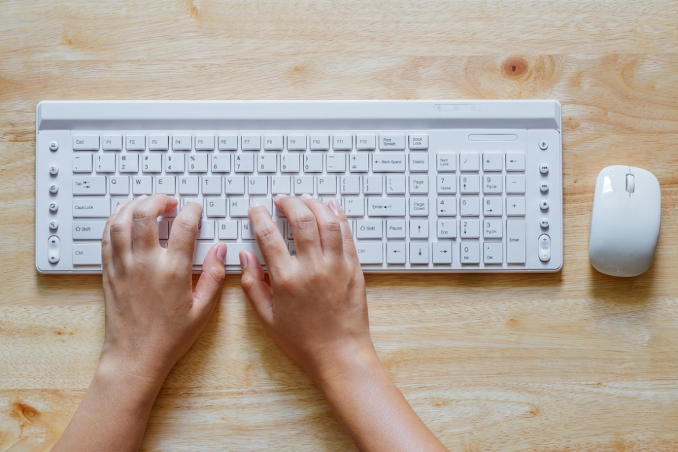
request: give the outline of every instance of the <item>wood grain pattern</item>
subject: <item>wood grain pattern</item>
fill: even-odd
[[[68,422],[92,377],[103,336],[103,308],[100,278],[92,276],[38,276],[34,268],[34,174],[35,104],[48,99],[307,99],[554,98],[562,101],[564,126],[565,266],[556,275],[367,276],[371,329],[380,358],[415,409],[451,451],[678,451],[678,32],[678,4],[674,1],[586,1],[321,1],[315,2],[199,0],[154,2],[114,1],[110,2],[5,0],[0,7],[0,341],[0,450],[40,451],[49,449]],[[241,291],[237,277],[228,277],[218,309],[196,344],[172,372],[155,405],[142,450],[252,450],[343,451],[354,450],[316,388],[261,330]],[[592,270],[586,253],[594,179],[601,167],[616,163],[636,165],[656,173],[662,188],[662,229],[655,263],[645,275],[617,280]]]

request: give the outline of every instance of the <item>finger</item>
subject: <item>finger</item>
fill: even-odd
[[[114,267],[114,256],[113,247],[111,242],[110,229],[111,225],[115,219],[116,215],[122,207],[118,205],[107,221],[105,225],[103,234],[102,239],[102,260],[104,273],[113,271]]]
[[[267,209],[259,203],[254,202],[249,205],[249,217],[256,239],[269,272],[276,275],[282,269],[288,267],[291,263],[291,258],[287,247],[277,227],[274,223]]]
[[[129,265],[132,258],[132,213],[137,204],[147,197],[145,195],[137,199],[133,200],[122,207],[115,216],[111,223],[109,231],[115,264]]]
[[[215,304],[219,297],[223,283],[225,279],[225,261],[227,250],[226,244],[222,243],[218,243],[211,247],[204,259],[202,266],[202,273],[199,279],[194,292],[194,304],[201,313],[211,313]]]
[[[190,202],[185,204],[173,222],[168,243],[168,255],[175,263],[183,268],[192,268],[193,256],[198,228],[202,213],[202,208],[201,204]]]
[[[318,227],[318,231],[323,254],[328,257],[343,257],[341,228],[338,219],[321,200],[314,198],[309,195],[302,195],[301,199],[308,207],[315,216]]]
[[[134,209],[132,216],[133,253],[138,254],[138,253],[160,248],[159,241],[157,217],[162,214],[170,211],[174,209],[179,201],[164,194],[155,194],[139,202]]]
[[[333,213],[338,219],[341,227],[341,232],[343,243],[343,252],[347,261],[350,262],[359,267],[360,265],[358,258],[354,240],[352,236],[349,224],[347,218],[339,200],[337,199],[331,199],[328,206]]]
[[[250,251],[242,250],[239,255],[242,269],[241,284],[244,292],[260,320],[265,326],[273,323],[273,294],[271,289],[265,281],[263,269],[256,256]]]
[[[304,202],[299,198],[292,196],[283,197],[276,197],[275,202],[277,207],[281,209],[289,221],[292,228],[296,250],[297,259],[309,257],[318,257],[322,256],[322,251],[317,223],[315,216]]]

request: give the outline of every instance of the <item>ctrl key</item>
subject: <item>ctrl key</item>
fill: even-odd
[[[73,252],[72,261],[73,265],[101,265],[102,261],[101,256],[101,243],[96,243],[94,244],[73,244],[72,248]]]
[[[382,242],[359,242],[355,244],[358,257],[361,264],[383,264],[383,247]]]

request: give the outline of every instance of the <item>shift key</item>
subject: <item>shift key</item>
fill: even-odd
[[[405,216],[405,211],[406,209],[405,204],[406,198],[367,198],[368,208],[368,215],[378,217]]]

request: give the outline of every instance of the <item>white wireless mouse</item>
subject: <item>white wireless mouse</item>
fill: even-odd
[[[629,277],[638,275],[646,271],[652,264],[660,230],[661,210],[661,193],[657,178],[648,171],[634,167],[617,165],[604,168],[599,174],[596,183],[591,222],[589,249],[590,263],[599,271],[610,276]]]

